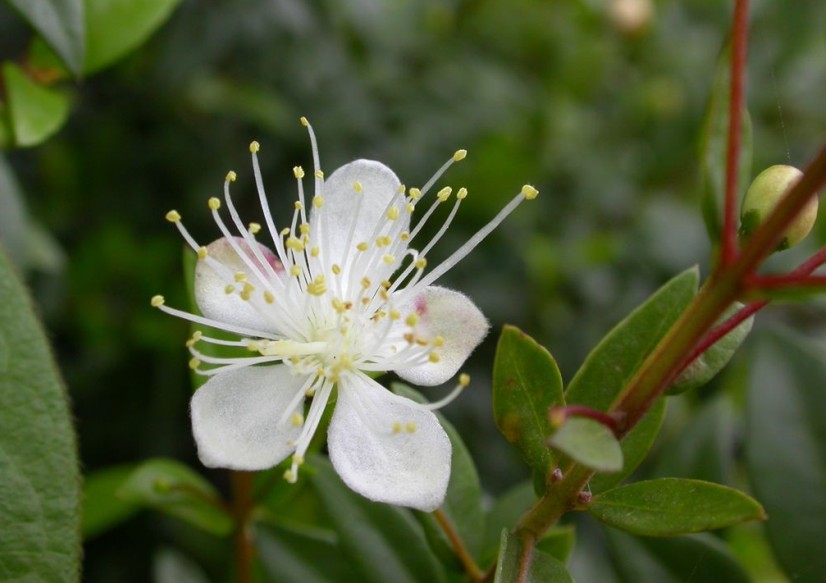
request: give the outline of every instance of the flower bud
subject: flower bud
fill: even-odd
[[[802,172],[796,168],[786,165],[774,165],[761,172],[754,180],[747,191],[741,211],[740,238],[746,240],[774,209],[782,198],[802,178]],[[805,238],[811,230],[817,217],[818,205],[818,198],[814,195],[786,230],[778,246],[777,251],[785,250],[795,245]]]

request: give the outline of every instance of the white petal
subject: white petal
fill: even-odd
[[[451,447],[449,439],[433,413],[418,407],[410,400],[397,396],[367,377],[349,375],[339,385],[338,399],[328,433],[328,445],[330,458],[336,470],[348,487],[365,497],[375,501],[410,507],[424,511],[433,511],[443,503],[450,475]],[[393,433],[394,423],[400,423],[402,431]],[[416,428],[412,433],[404,430],[408,425]]]
[[[302,413],[302,402],[287,413],[285,409],[301,387],[304,379],[292,375],[285,365],[273,365],[260,367],[248,367],[217,374],[196,391],[191,401],[191,419],[199,457],[205,466],[244,470],[260,470],[274,466],[290,454],[301,429],[293,424],[290,418],[292,413]]]
[[[207,317],[218,321],[264,332],[278,332],[276,326],[250,302],[242,300],[238,293],[226,294],[226,285],[232,285],[240,290],[243,285],[220,275],[207,261],[198,261],[196,266],[194,288],[196,302],[202,314]],[[224,237],[209,244],[207,249],[209,256],[225,266],[231,275],[241,272],[245,274],[248,282],[255,286],[259,294],[263,292],[264,284],[248,267]],[[277,272],[282,272],[283,268],[273,252],[259,243],[259,248],[263,256]],[[262,274],[268,274],[250,251],[249,256]],[[248,252],[249,248],[242,238],[234,238],[241,249]]]
[[[465,361],[486,335],[489,328],[487,320],[475,304],[465,295],[455,291],[436,286],[429,286],[414,298],[402,312],[415,311],[419,316],[416,332],[429,341],[440,335],[444,340],[444,345],[436,350],[441,359],[436,363],[431,362],[411,368],[396,370],[397,374],[406,381],[419,385],[430,386],[444,383],[457,373]]]
[[[404,210],[405,198],[399,191],[401,184],[398,178],[392,170],[380,162],[361,159],[347,164],[334,171],[325,181],[323,191],[324,204],[320,210],[313,208],[311,212],[311,230],[315,233],[322,232],[327,241],[326,248],[330,250],[329,263],[345,264],[345,258],[353,253],[358,242],[369,242],[378,223],[387,223],[386,212],[392,200],[401,211],[396,223],[399,231],[408,230],[410,217]],[[361,184],[362,193],[356,193],[354,186],[357,182]],[[345,249],[352,229],[350,248]]]

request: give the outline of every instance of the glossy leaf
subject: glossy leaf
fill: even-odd
[[[86,0],[86,9],[87,45],[84,69],[85,73],[93,73],[116,61],[141,44],[167,20],[181,0],[117,0]]]
[[[170,459],[157,458],[146,461],[133,471],[117,492],[123,500],[155,509],[176,517],[208,532],[221,536],[229,535],[233,527],[233,521],[229,513],[222,507],[218,494],[212,485],[192,469],[179,462]]]
[[[312,461],[312,466],[318,471],[309,479],[319,496],[338,535],[341,549],[348,558],[351,566],[359,575],[359,581],[382,583],[386,581],[435,583],[445,581],[445,572],[430,551],[422,529],[409,510],[402,508],[370,501],[349,490],[340,479],[328,461],[316,456]]]
[[[500,549],[494,581],[496,583],[573,583],[573,579],[563,564],[549,555],[539,550],[533,550],[526,572],[521,571],[522,563],[521,559],[524,544],[518,536],[510,534],[507,530],[502,530]]]
[[[314,581],[355,581],[359,580],[348,559],[342,552],[335,534],[327,530],[299,525],[271,525],[256,529],[255,541],[260,561],[270,580],[286,583],[302,583]]]
[[[87,540],[99,535],[134,515],[141,508],[136,503],[130,502],[119,497],[115,494],[135,469],[135,465],[120,465],[110,467],[90,473],[85,477],[83,487],[83,510],[82,515],[83,537]]]
[[[597,472],[616,472],[622,469],[623,465],[622,451],[618,441],[609,428],[595,420],[577,416],[568,418],[562,427],[553,434],[547,443],[577,462]]]
[[[84,0],[8,0],[11,5],[19,11],[54,51],[61,57],[67,68],[76,74],[80,73],[85,50],[84,13]]]
[[[826,420],[823,409],[826,402],[826,367],[821,346],[789,335],[773,335],[763,340],[757,352],[749,382],[747,416],[747,468],[756,493],[770,514],[766,526],[769,541],[781,566],[791,579],[803,583],[821,581],[826,570],[826,554],[823,550],[826,538]]]
[[[717,538],[709,534],[697,534],[670,538],[636,537],[611,529],[606,529],[606,533],[611,549],[612,559],[623,581],[636,582],[679,583],[691,582],[714,583],[751,583],[749,576],[724,544]]]
[[[707,231],[712,241],[719,241],[722,228],[725,193],[725,183],[729,113],[730,83],[730,43],[723,48],[718,60],[714,83],[704,119],[700,148],[702,188],[702,209]],[[744,108],[743,112],[738,186],[744,190],[748,184],[752,157],[752,130],[751,121],[748,111]]]
[[[668,390],[668,394],[674,395],[698,388],[704,385],[714,378],[728,363],[749,334],[755,317],[751,316],[740,324],[719,340],[696,359],[677,377]],[[737,302],[728,309],[717,323],[722,323],[743,308],[744,304]]]
[[[30,78],[15,64],[7,62],[2,65],[3,79],[6,91],[8,112],[15,145],[23,147],[32,146],[42,142],[60,129],[68,117],[69,109],[69,101],[67,96],[55,90],[41,85]]]
[[[451,473],[446,497],[442,508],[447,518],[456,530],[471,555],[476,557],[481,549],[484,524],[484,517],[482,505],[482,491],[477,470],[468,450],[455,428],[442,415],[436,413],[452,444]],[[432,513],[415,512],[423,526],[428,539],[439,555],[449,561],[456,560],[452,545]],[[426,402],[425,398],[415,390],[401,383],[395,383],[391,386],[394,392],[417,402]]]
[[[629,533],[650,536],[668,536],[707,531],[734,525],[749,520],[764,520],[766,516],[760,504],[742,492],[729,487],[699,480],[675,478],[662,478],[633,483],[607,491],[594,497],[587,511],[604,523]]]
[[[0,395],[0,525],[0,578],[5,581],[35,581],[68,582],[77,580],[80,566],[80,483],[75,438],[65,391],[45,337],[26,292],[5,257],[0,253]]]
[[[564,405],[561,374],[555,361],[548,351],[531,338],[513,326],[505,326],[498,342],[493,371],[493,408],[495,421],[499,429],[508,441],[516,446],[534,473],[534,483],[538,491],[542,491],[551,468],[552,456],[546,445],[547,438],[554,432],[548,417],[548,411],[551,407]]]

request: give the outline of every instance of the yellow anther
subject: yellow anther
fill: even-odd
[[[248,351],[252,352],[256,352],[260,351],[262,347],[261,344],[257,341],[248,341],[246,347]]]
[[[190,338],[185,342],[185,346],[188,348],[192,348],[195,344],[195,343],[194,339]]]
[[[284,472],[283,476],[286,482],[294,484],[297,480],[297,476],[296,473],[291,469],[289,469]]]
[[[406,186],[403,184],[401,184],[397,189],[399,194],[404,194],[406,190]]]
[[[406,212],[409,214],[411,214],[413,213],[415,209],[415,205],[412,203],[408,203],[405,208],[406,208]]]
[[[420,189],[414,187],[409,189],[408,193],[412,201],[413,200],[419,200],[421,197],[421,193]]]
[[[238,293],[242,300],[247,301],[251,300],[251,292],[246,289],[245,289]]]
[[[356,245],[357,250],[363,252],[367,250],[368,248],[368,243],[366,242],[362,242]]]
[[[463,387],[467,387],[470,383],[470,377],[471,376],[466,373],[462,373],[459,377],[459,384]]]
[[[353,184],[353,188],[356,193],[359,193],[363,192],[363,186],[361,182],[357,181]]]
[[[260,144],[256,141],[252,141],[250,144],[249,148],[251,153],[257,153],[260,149]]]
[[[304,209],[304,205],[299,201],[295,201],[294,204],[294,209],[299,211]]]
[[[231,170],[227,174],[225,180],[229,182],[233,182],[236,180],[237,176],[235,172]]]
[[[436,363],[440,362],[441,358],[436,352],[431,352],[428,356],[428,360],[432,363]]]
[[[415,433],[417,429],[417,424],[413,422],[407,422],[405,425],[405,431],[410,434]]]
[[[197,256],[199,260],[204,260],[206,259],[208,255],[208,251],[206,247],[203,246],[199,248],[197,252]]]
[[[412,327],[416,325],[419,321],[419,317],[416,313],[411,313],[406,317],[405,322],[408,326]]]
[[[395,321],[399,320],[401,315],[399,311],[396,309],[391,309],[389,313],[389,316],[391,320]]]
[[[324,171],[318,170],[314,172],[314,176],[319,179],[323,179],[324,177],[324,173],[322,172]]]
[[[440,347],[444,346],[445,341],[444,337],[440,336],[436,336],[432,341],[433,346],[436,347]]]
[[[293,464],[294,463],[299,466],[304,464],[305,460],[304,456],[303,456],[299,454],[294,454],[292,457]]]
[[[289,227],[285,227],[285,228],[281,230],[279,234],[282,236],[285,236],[290,234],[290,232],[291,232]]]
[[[247,275],[243,272],[236,272],[234,275],[234,280],[239,283],[246,281],[247,277]]]
[[[401,433],[402,429],[402,424],[399,422],[394,422],[392,425],[392,430],[393,434],[397,434]]]
[[[201,361],[197,358],[193,357],[189,362],[188,364],[190,369],[195,370],[201,365]]]
[[[297,265],[292,265],[290,269],[290,275],[298,277],[301,273],[301,268]]]
[[[289,237],[284,244],[286,248],[294,251],[298,251],[300,252],[305,250],[305,244],[301,240],[295,237]]]
[[[299,227],[299,232],[303,235],[308,235],[310,232],[310,225],[307,223],[302,223]]]
[[[527,200],[532,200],[536,198],[538,194],[538,190],[532,186],[527,184],[522,187],[521,192]]]
[[[208,206],[211,210],[216,211],[221,208],[221,200],[216,197],[211,197],[208,201]]]
[[[410,333],[405,333],[403,336],[404,340],[409,344],[413,344],[415,340],[414,334]]]
[[[193,332],[191,339],[195,342],[199,342],[202,338],[203,334],[200,330],[197,330]]]
[[[362,277],[361,284],[362,288],[367,289],[371,287],[372,283],[370,279],[366,277]]]
[[[441,202],[445,202],[449,198],[452,193],[452,187],[445,187],[438,191],[436,196]]]
[[[314,280],[307,285],[307,291],[312,295],[320,296],[324,294],[327,290],[326,281],[324,275],[318,275]]]
[[[462,200],[467,197],[468,193],[467,189],[465,187],[461,187],[457,193],[457,199]]]
[[[163,305],[165,301],[165,298],[161,295],[156,295],[151,298],[150,303],[152,307],[159,307]]]
[[[398,207],[394,206],[393,206],[388,210],[387,214],[387,218],[392,221],[395,221],[399,216],[399,211]]]
[[[333,274],[338,275],[341,273],[341,267],[337,264],[333,264],[331,268]]]
[[[275,300],[273,293],[269,291],[265,291],[263,294],[264,299],[267,304],[273,304]]]
[[[457,162],[463,160],[466,156],[468,151],[464,149],[460,149],[455,152],[453,156],[453,160]]]
[[[408,232],[402,232],[399,239],[405,242],[409,240],[410,238],[410,233]]]
[[[261,225],[257,223],[253,222],[249,224],[248,228],[249,232],[253,235],[255,235],[260,232],[261,229]]]
[[[311,387],[305,391],[305,396],[309,398],[315,397],[314,396],[316,391],[315,387]],[[323,369],[319,369],[316,374],[320,377],[325,377],[326,373]]]
[[[313,198],[312,203],[315,208],[320,208],[322,207],[324,203],[324,199],[322,196],[318,195]]]
[[[255,291],[255,287],[250,283],[249,282],[245,282],[243,288],[242,293],[250,294]]]
[[[172,223],[176,223],[181,220],[181,215],[175,210],[169,210],[171,211],[167,212],[165,216],[166,220]]]
[[[290,420],[291,424],[295,427],[300,427],[304,422],[304,416],[298,412],[294,413],[290,416]]]
[[[392,243],[392,239],[388,236],[385,235],[377,237],[376,242],[376,246],[380,248],[381,247],[388,246]]]
[[[391,254],[385,254],[382,259],[386,264],[391,265],[395,262],[395,256]]]
[[[337,298],[333,298],[332,302],[332,306],[335,311],[339,314],[342,314],[345,310],[344,304],[341,300]]]
[[[295,166],[293,169],[294,177],[297,179],[301,179],[305,176],[305,172],[301,166]]]
[[[318,257],[319,253],[320,255],[320,250],[318,246],[313,246],[310,251],[310,255],[313,257]]]
[[[232,294],[235,290],[235,288],[233,285],[229,284],[225,286],[224,290],[227,295],[228,295]]]
[[[383,280],[380,282],[380,286],[384,289],[386,290],[390,288],[392,284],[389,280]]]
[[[301,118],[300,116],[300,122],[302,126],[306,127],[310,124],[309,123],[306,117],[302,116]]]
[[[416,260],[414,264],[417,270],[422,270],[427,266],[427,261],[425,257],[421,257]]]

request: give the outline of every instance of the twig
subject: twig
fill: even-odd
[[[232,471],[230,475],[232,484],[233,500],[233,515],[235,519],[235,531],[234,535],[236,552],[237,583],[252,583],[252,562],[254,554],[253,543],[248,523],[251,511],[253,507],[251,494],[252,490],[252,473],[248,472]]]
[[[485,573],[481,570],[467,549],[462,540],[442,508],[433,511],[433,515],[444,532],[450,541],[454,551],[471,581],[475,583],[483,581],[485,577]]]

